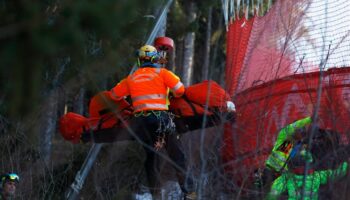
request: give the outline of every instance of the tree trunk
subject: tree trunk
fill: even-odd
[[[176,46],[174,46],[173,50],[169,53],[168,58],[168,69],[173,70],[171,71],[176,72],[176,63],[175,65],[176,61]]]
[[[207,29],[205,43],[204,61],[202,71],[202,80],[206,80],[210,77],[208,77],[209,72],[210,54],[210,49],[211,43],[210,45],[211,38],[211,34],[212,16],[212,7],[209,7],[208,13],[207,24]]]
[[[45,164],[49,164],[51,157],[52,142],[52,138],[56,131],[56,127],[59,95],[58,84],[60,81],[67,65],[70,63],[70,58],[68,57],[61,60],[59,64],[60,66],[52,81],[52,88],[44,98],[46,98],[46,102],[45,100],[41,112],[39,129],[40,137],[39,135],[40,146],[40,150],[41,156],[45,163]]]
[[[184,53],[183,70],[183,74],[182,76],[184,85],[187,86],[191,85],[193,70],[193,64],[195,45],[194,47],[195,41],[195,32],[189,32],[185,35],[184,44]],[[196,18],[196,6],[194,2],[190,2],[188,19],[190,25]]]
[[[224,62],[226,61],[223,61],[223,63],[218,63],[217,60],[218,56],[218,52],[221,51],[220,46],[221,44],[222,46],[222,42],[219,41],[222,39],[218,39],[215,43],[214,41],[212,52],[212,58],[210,61],[210,66],[212,66],[210,70],[209,76],[209,80],[210,79],[218,80],[219,84],[224,86],[225,84],[225,73],[224,66],[225,68]],[[224,27],[222,18],[218,18],[217,26],[217,30],[222,30]]]
[[[58,92],[57,90],[53,90],[48,96],[42,110],[41,110],[40,131],[40,150],[41,156],[45,163],[48,164],[51,157],[52,140],[52,136],[54,135],[56,129],[57,113],[57,106]]]
[[[175,46],[176,50],[176,54],[174,58],[175,60],[174,67],[176,74],[181,74],[181,79],[183,79],[184,67],[183,68],[184,62],[183,64],[184,58],[184,41],[183,39],[179,39],[177,42],[178,45]]]
[[[83,115],[85,114],[84,110],[85,106],[85,93],[86,91],[84,87],[82,86],[79,90],[77,94],[74,98],[73,112]]]

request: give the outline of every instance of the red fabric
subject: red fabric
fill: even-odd
[[[277,1],[265,16],[261,17],[257,16],[253,17],[248,20],[244,18],[236,20],[229,25],[227,37],[226,80],[226,85],[230,94],[233,96],[250,87],[278,78],[293,74],[296,67],[295,56],[293,50],[292,34],[297,35],[303,30],[300,24],[303,14],[302,9],[298,8],[299,3],[306,0],[294,0],[290,1]],[[293,10],[293,15],[290,14]]]
[[[227,46],[226,69],[226,84],[228,92],[232,95],[234,93],[239,81],[239,75],[241,74],[242,70],[243,61],[246,54],[247,46],[248,48],[248,43],[254,20],[254,18],[248,20],[243,18],[237,20],[233,23],[229,25],[229,30],[227,34]]]
[[[110,91],[103,91],[93,97],[90,102],[89,107],[89,113],[91,117],[87,118],[81,115],[75,113],[69,112],[60,118],[59,123],[59,129],[61,134],[63,138],[74,143],[78,143],[80,139],[82,133],[85,131],[91,130],[110,128],[116,125],[120,120],[126,118],[132,114],[132,109],[127,101],[123,99],[118,101],[116,101],[110,98]]]
[[[81,115],[72,112],[68,112],[68,113],[62,116],[59,121],[59,129],[61,134],[63,138],[74,143],[79,143],[81,135],[84,131],[87,131],[91,129],[96,129],[100,122],[101,118],[97,117],[87,118]],[[109,126],[103,125],[102,128],[107,128],[112,126]]]
[[[111,93],[110,91],[103,91],[94,96],[90,101],[89,106],[89,112],[90,118],[102,118],[103,122],[101,125],[101,128],[108,128],[112,127],[120,121],[120,118],[126,118],[126,117],[131,115],[131,107],[129,103],[124,99],[119,100],[117,101],[113,99],[110,97]]]
[[[193,116],[196,114],[201,114],[212,115],[213,113],[209,111],[205,111],[206,104],[208,104],[208,108],[218,108],[225,111],[226,107],[226,101],[230,101],[231,99],[227,92],[217,83],[214,81],[203,81],[203,82],[196,84],[190,86],[185,89],[185,94],[187,98],[191,103],[191,105],[183,98],[172,98],[170,101],[170,110],[176,114],[185,117],[189,116]],[[195,109],[195,111],[192,110]]]
[[[208,115],[214,114],[213,113],[209,111],[205,111],[204,107],[194,103],[192,103],[192,105],[195,110],[195,112],[193,110],[191,106],[185,99],[181,98],[172,98],[170,101],[170,111],[179,116],[187,117],[190,116],[194,116],[196,113],[201,115],[202,114],[206,113]]]
[[[64,139],[65,139],[74,143],[78,143],[80,139],[80,137],[83,131],[84,125],[85,127],[88,123],[88,119],[78,114],[70,112],[68,112],[68,113],[61,117],[59,121],[59,128],[60,132]]]
[[[319,109],[314,110],[317,100],[317,96],[318,84],[320,73],[316,72],[304,74],[293,75],[250,88],[238,94],[235,102],[237,110],[237,120],[234,127],[227,126],[224,135],[224,139],[223,159],[228,163],[226,169],[229,173],[233,173],[238,181],[245,176],[253,173],[254,169],[264,166],[265,161],[270,152],[277,135],[278,130],[298,119],[308,116],[312,116],[313,112],[317,113],[319,117],[318,125],[322,128],[330,128],[337,131],[341,134],[341,142],[347,144],[348,131],[350,130],[350,100],[350,67],[345,68],[336,68],[323,72],[322,91]]]
[[[194,102],[200,105],[205,105],[208,103],[209,108],[210,107],[221,107],[226,106],[226,101],[230,101],[231,99],[229,95],[219,84],[214,81],[203,81],[203,82],[196,84],[190,86],[186,88],[185,93],[185,94],[189,100]]]
[[[90,101],[89,106],[89,113],[90,117],[101,117],[100,112],[106,109],[112,110],[115,112],[119,112],[131,106],[130,105],[125,99],[122,99],[118,101],[115,100],[110,97],[111,93],[110,91],[103,91],[94,96]]]

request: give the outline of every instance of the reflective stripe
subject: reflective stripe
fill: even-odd
[[[133,81],[135,82],[141,82],[150,81],[154,79],[152,78],[142,78],[144,79],[139,79]]]
[[[274,151],[275,152],[272,152],[271,156],[278,160],[282,162],[285,162],[287,158]]]
[[[140,96],[132,97],[132,100],[133,102],[141,100],[145,100],[152,99],[150,100],[157,99],[166,99],[166,95],[162,94],[147,94],[149,95],[144,95]]]
[[[266,162],[266,164],[270,166],[272,168],[277,171],[280,171],[281,169],[284,165],[287,159],[287,158],[279,154],[278,153],[278,152],[273,151]],[[287,167],[288,166],[284,167],[287,168]]]
[[[149,103],[144,104],[138,105],[134,107],[136,111],[139,110],[146,109],[144,108],[155,109],[162,109],[167,110],[168,108],[168,106],[164,104],[160,104],[154,103],[156,104]]]
[[[160,73],[161,69],[162,68],[156,68],[155,72],[158,74]]]
[[[268,160],[266,165],[273,170],[276,170],[274,171],[279,172],[281,169],[283,165],[280,163],[279,163],[274,159],[270,159]]]
[[[172,88],[171,89],[172,91],[176,91],[177,90],[183,86],[183,85],[180,81]]]
[[[132,75],[131,80],[136,82],[145,80],[148,81],[152,80],[157,76],[153,74],[141,74],[135,75],[136,74]]]

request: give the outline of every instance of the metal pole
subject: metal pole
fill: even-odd
[[[66,199],[69,200],[73,200],[77,199],[78,196],[87,176],[95,161],[99,152],[100,152],[101,148],[103,144],[95,144],[97,143],[93,144],[81,168],[76,175],[75,178],[74,182],[71,185],[68,192],[67,191]]]
[[[173,0],[168,0],[167,4],[165,5],[163,10],[160,16],[159,16],[157,21],[153,29],[146,42],[146,44],[148,44],[152,45],[153,42],[159,30],[163,24],[163,20],[165,20],[167,15],[167,13],[171,4],[172,4]],[[134,64],[132,70],[130,71],[130,75],[131,74],[136,70],[137,66],[138,65]]]

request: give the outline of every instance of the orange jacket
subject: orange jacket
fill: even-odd
[[[132,100],[132,104],[134,108],[134,112],[149,110],[168,110],[168,92],[170,88],[176,98],[182,96],[185,90],[183,83],[180,80],[175,74],[168,70],[163,68],[144,67],[137,70],[119,83],[111,90],[112,94],[112,98],[119,99],[125,96],[130,95]]]

